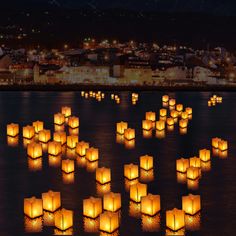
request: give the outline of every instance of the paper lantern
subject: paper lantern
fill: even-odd
[[[174,107],[176,104],[176,100],[174,99],[170,99],[169,102],[169,106]]]
[[[24,201],[24,214],[33,219],[39,217],[43,215],[43,206],[42,199],[38,199],[34,197],[30,198],[25,198]]]
[[[88,148],[86,151],[86,159],[91,162],[97,161],[99,158],[99,150],[96,148],[90,147],[92,148]]]
[[[25,126],[27,127],[23,127],[23,138],[30,139],[32,139],[33,138],[35,134],[35,130],[33,126]]]
[[[62,175],[62,180],[64,184],[73,184],[75,180],[75,173],[74,172],[68,173],[63,172]]]
[[[72,116],[74,117],[69,117],[68,122],[68,126],[72,128],[73,129],[80,127],[79,126],[79,118],[77,117]]]
[[[161,210],[160,197],[161,196],[157,195],[148,194],[148,195],[141,198],[141,213],[151,216],[153,216],[155,215]]]
[[[183,104],[177,104],[176,107],[176,111],[178,112],[182,112],[183,110]]]
[[[116,131],[118,134],[122,134],[123,135],[125,130],[128,129],[128,123],[126,122],[119,122],[121,123],[117,123],[116,127]]]
[[[201,162],[200,158],[196,157],[192,157],[192,159],[191,157],[189,161],[190,163],[190,167],[196,167],[200,168],[201,166]]]
[[[228,157],[228,151],[227,150],[223,151],[219,150],[219,158],[224,159]]]
[[[184,119],[181,119],[179,122],[179,127],[183,129],[188,127],[188,120]]]
[[[174,119],[172,118],[167,118],[167,120],[166,121],[168,126],[174,126]]]
[[[61,112],[66,118],[71,116],[72,112],[71,113],[71,109],[72,108],[68,107],[64,106],[66,107],[62,107]]]
[[[200,211],[201,209],[201,199],[200,195],[194,195],[190,194],[187,196],[183,196],[182,199],[182,208],[185,213],[190,215],[194,215]]]
[[[73,225],[73,211],[64,209],[61,210],[55,213],[55,227],[62,231],[64,231],[72,227]]]
[[[150,112],[146,112],[145,119],[150,121],[155,122],[156,120],[156,113],[151,111]]]
[[[32,219],[26,216],[24,218],[24,222],[25,232],[29,234],[41,233],[43,229],[43,221],[42,217],[37,217],[39,218]]]
[[[141,168],[148,171],[148,170],[153,169],[153,158],[152,156],[144,155],[146,156],[141,156],[140,159],[140,168]]]
[[[178,160],[176,160],[176,169],[178,172],[185,173],[189,167],[189,160],[187,159],[182,158]]]
[[[43,156],[42,145],[38,143],[33,142],[31,143],[27,146],[27,155],[32,158],[35,159],[36,159],[42,156],[42,154]]]
[[[124,133],[124,138],[127,140],[131,140],[135,139],[135,130],[130,128],[129,128],[125,130]]]
[[[218,149],[219,147],[219,143],[221,140],[222,139],[215,137],[217,138],[212,138],[212,147]]]
[[[12,124],[8,124],[7,127],[7,135],[13,137],[17,136],[19,133],[19,125],[18,124],[10,123]]]
[[[38,132],[44,129],[44,123],[41,121],[35,121],[34,123],[33,121],[33,126],[35,130],[35,133],[40,133]]]
[[[61,145],[64,145],[66,142],[67,141],[66,132],[55,132],[53,135],[53,140],[57,142],[61,143]]]
[[[168,95],[164,95],[163,97],[162,95],[162,102],[167,103],[169,100],[169,96]]]
[[[60,208],[61,206],[61,196],[60,192],[56,192],[50,191],[46,193],[42,193],[43,209],[50,212],[54,212]]]
[[[48,154],[56,156],[60,154],[62,151],[61,143],[54,141],[53,142],[49,142],[48,145]]]
[[[116,231],[119,227],[119,217],[118,213],[110,212],[106,212],[100,215],[99,224],[99,229],[104,232],[108,233],[112,233]]]
[[[47,143],[51,138],[51,131],[49,130],[41,130],[39,133],[39,137],[38,138],[40,142]]]
[[[58,114],[54,114],[54,124],[59,125],[63,125],[65,122],[65,118],[64,114],[60,113],[56,113]]]
[[[96,169],[96,181],[100,183],[101,184],[105,184],[110,182],[111,180],[111,169],[107,168],[100,168]]]
[[[165,121],[161,120],[160,120],[156,122],[156,130],[161,131],[165,129]]]
[[[85,142],[78,142],[76,145],[76,153],[80,156],[82,157],[86,155],[86,151],[89,147],[89,143]]]
[[[181,113],[181,117],[183,120],[187,120],[189,117],[188,113],[187,112],[183,112]]]
[[[83,202],[83,215],[87,217],[95,219],[96,218],[102,213],[102,199],[98,198],[95,198],[91,197],[87,199],[84,199]]]
[[[194,180],[200,177],[201,173],[201,169],[197,167],[189,167],[187,170],[187,178],[190,179]]]
[[[226,151],[228,148],[228,142],[224,140],[220,140],[222,141],[219,141],[219,150],[222,151]]]
[[[83,220],[84,232],[89,233],[99,233],[99,219],[97,218],[93,219],[88,217],[83,217]]]
[[[210,150],[204,149],[203,149],[199,151],[199,156],[201,160],[202,161],[206,161],[204,162],[210,161],[211,155],[210,154]]]
[[[167,115],[167,109],[160,109],[160,116],[162,117],[166,117]]]
[[[130,199],[135,202],[141,202],[141,198],[147,195],[147,185],[145,184],[138,183],[136,184],[131,186],[130,189]]]
[[[111,189],[111,183],[103,184],[99,184],[101,183],[96,182],[96,187],[97,195],[102,196],[105,194],[110,193]]]
[[[178,116],[178,112],[176,110],[172,110],[170,113],[170,116],[174,119],[176,119]]]
[[[166,211],[166,226],[170,229],[174,231],[176,231],[180,230],[180,229],[185,227],[185,214],[183,210],[180,210],[175,208],[172,210]]]
[[[154,216],[150,216],[142,214],[141,218],[142,224],[141,222],[142,227],[142,231],[145,232],[159,232],[161,228],[161,219],[160,214],[158,214]]]
[[[119,193],[114,193],[110,192],[110,193],[105,194],[103,198],[103,206],[104,210],[114,212],[118,211],[121,207],[121,194]]]
[[[68,160],[62,160],[62,171],[63,171],[68,174],[69,173],[71,173],[75,171],[74,160],[70,160],[66,159]]]
[[[140,172],[140,180],[142,183],[146,183],[150,182],[154,180],[154,171],[153,169],[147,170],[141,169]]]
[[[212,103],[211,101],[208,101],[208,107],[211,107]]]
[[[139,169],[138,165],[131,164],[128,164],[124,165],[124,175],[127,179],[132,180],[133,180],[139,177]]]
[[[148,130],[151,130],[153,128],[153,124],[152,121],[148,120],[143,120],[142,123],[142,129],[150,131]]]
[[[79,141],[79,140],[78,136],[72,135],[71,136],[67,136],[67,147],[71,148],[72,149],[76,148],[76,146]]]
[[[192,108],[191,107],[187,107],[185,110],[185,112],[189,115],[187,116],[192,115],[193,111],[192,113]]]

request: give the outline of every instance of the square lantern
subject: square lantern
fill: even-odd
[[[144,130],[148,130],[148,131],[152,129],[153,127],[153,122],[149,120],[143,120],[142,123],[142,129]]]
[[[116,131],[118,134],[122,134],[123,135],[125,130],[128,129],[128,123],[126,122],[119,122],[121,123],[117,123],[116,126]]]
[[[189,167],[187,170],[187,178],[193,180],[195,180],[201,176],[201,169],[197,167]]]
[[[65,160],[62,160],[62,171],[66,173],[67,174],[71,173],[75,171],[75,165],[74,160],[70,160],[69,159]]]
[[[189,167],[190,163],[189,164],[189,159],[186,159],[182,158],[178,160],[176,160],[176,169],[178,172],[185,173]]]
[[[57,142],[60,142],[62,146],[63,145],[66,143],[67,139],[67,137],[66,132],[55,132],[53,135],[53,140]]]
[[[72,113],[71,108],[66,106],[64,107],[62,107],[61,112],[66,118],[70,117]]]
[[[100,183],[101,184],[105,184],[111,182],[111,169],[107,168],[97,168],[96,171],[96,181]]]
[[[38,135],[39,131],[40,131],[44,129],[44,123],[41,121],[35,121],[34,123],[33,121],[33,126],[35,130],[35,134],[36,132]]]
[[[48,147],[48,154],[56,156],[60,154],[62,151],[62,147],[60,142],[52,141],[53,142],[49,142]]]
[[[96,148],[90,147],[92,148],[88,148],[86,151],[86,159],[91,162],[98,161],[99,157],[99,150]]]
[[[150,112],[146,112],[145,119],[150,121],[155,122],[156,120],[156,113],[151,111]]]
[[[108,233],[112,233],[116,231],[119,227],[119,215],[118,213],[110,212],[106,212],[100,215],[99,224],[99,229],[104,232]]]
[[[156,130],[161,131],[165,130],[165,121],[161,120],[160,120],[156,122]]]
[[[39,137],[38,138],[40,142],[47,143],[51,138],[51,131],[49,130],[44,130],[46,129],[42,130],[39,132]]]
[[[59,125],[63,125],[65,122],[65,118],[64,114],[60,113],[56,113],[58,114],[54,114],[54,124]]]
[[[98,217],[102,212],[102,199],[100,198],[95,198],[91,197],[87,199],[84,199],[83,202],[83,215],[90,218],[94,219]]]
[[[147,184],[144,184],[138,183],[134,185],[131,185],[130,190],[130,199],[135,202],[141,202],[141,198],[147,195]]]
[[[139,176],[139,169],[138,165],[131,164],[128,164],[124,165],[124,175],[127,179],[132,180],[137,179]]]
[[[191,107],[187,107],[185,110],[185,111],[190,117],[193,113],[192,108]]]
[[[63,231],[65,231],[73,226],[73,211],[64,209],[61,210],[55,213],[55,227],[60,230]]]
[[[169,102],[169,106],[174,107],[176,104],[176,100],[174,99],[170,99]]]
[[[125,130],[124,133],[124,138],[127,140],[131,140],[135,139],[135,129],[133,129],[129,128]]]
[[[169,96],[167,95],[163,95],[162,98],[162,102],[166,103],[169,102]]]
[[[61,196],[60,192],[56,192],[50,191],[46,193],[42,193],[43,209],[49,212],[54,212],[60,208],[61,206]]]
[[[181,119],[179,122],[179,127],[182,129],[184,129],[188,127],[188,120],[186,119]]]
[[[188,115],[188,113],[186,112],[182,112],[181,114],[181,118],[184,120],[186,120],[192,115]]]
[[[40,143],[31,142],[33,143],[28,144],[27,149],[27,155],[32,158],[35,159],[40,158],[38,157],[42,157],[43,153],[42,146]]]
[[[224,151],[228,150],[228,142],[224,140],[220,140],[222,141],[219,141],[219,149],[220,151]]]
[[[199,156],[201,160],[202,161],[206,162],[210,161],[211,157],[210,151],[211,150],[203,149],[199,151]]]
[[[76,153],[80,156],[82,157],[86,155],[86,151],[89,147],[89,143],[85,142],[81,141],[83,142],[78,142],[76,146]]]
[[[33,138],[35,134],[35,130],[33,126],[26,126],[24,127],[23,128],[23,138],[30,139],[32,139]]]
[[[8,124],[7,127],[7,135],[13,137],[17,136],[19,133],[19,125],[18,124],[10,123],[12,124]]]
[[[148,171],[149,170],[153,169],[153,157],[148,155],[144,155],[146,156],[141,156],[140,159],[140,167],[143,169]]]
[[[193,215],[197,214],[201,209],[201,199],[200,195],[194,195],[190,194],[187,196],[183,196],[182,199],[182,208],[186,214]]]
[[[167,211],[166,212],[166,226],[173,231],[177,231],[185,227],[185,214],[183,210],[180,210],[175,208],[175,209]]]
[[[106,194],[105,194],[103,198],[103,206],[104,210],[113,212],[117,212],[121,207],[121,194],[119,193],[115,193],[111,192]]]
[[[201,166],[201,162],[200,158],[196,157],[193,157],[189,159],[190,163],[190,167],[196,167],[200,168]]]
[[[174,126],[174,119],[172,118],[167,118],[167,120],[166,121],[168,126]]]
[[[78,136],[74,135],[69,135],[71,136],[67,136],[67,147],[71,148],[72,149],[76,148],[76,146],[79,141],[79,140]]]
[[[153,216],[157,214],[161,210],[160,195],[156,195],[148,194],[148,195],[141,198],[141,213],[144,214],[151,216]]]
[[[175,119],[178,118],[178,112],[175,110],[171,110],[170,114],[171,118]]]
[[[167,115],[167,109],[163,109],[165,108],[161,109],[160,110],[160,117],[166,117]]]
[[[80,127],[79,126],[79,118],[74,116],[73,117],[69,117],[68,122],[68,126],[73,129]]]
[[[176,111],[178,112],[182,112],[183,110],[183,104],[177,104],[176,107]]]
[[[220,138],[216,137],[217,138],[212,138],[212,147],[216,149],[220,148],[219,147],[219,142],[222,140]]]
[[[34,197],[30,198],[25,198],[24,201],[24,214],[31,218],[32,219],[39,217],[43,215],[43,206],[42,199],[38,199]]]

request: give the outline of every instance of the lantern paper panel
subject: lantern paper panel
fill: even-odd
[[[27,155],[32,158],[35,159],[40,158],[38,157],[42,157],[43,153],[42,146],[40,143],[31,142],[33,143],[28,144],[27,149]]]
[[[183,196],[182,199],[182,208],[185,213],[190,215],[194,215],[200,211],[201,209],[201,199],[200,195],[194,195],[190,194],[187,196]]]
[[[25,198],[24,201],[24,214],[28,216],[28,217],[33,219],[39,217],[43,215],[43,206],[42,199],[38,199],[34,197],[30,198]]]
[[[121,123],[117,123],[116,128],[117,133],[122,134],[123,135],[125,130],[128,129],[128,123],[126,122],[119,122]]]
[[[97,168],[96,171],[96,181],[100,183],[101,184],[105,184],[110,182],[111,180],[111,169],[107,168]]]
[[[148,195],[141,198],[141,213],[152,216],[156,215],[161,209],[160,197],[161,196],[157,195],[148,194]]]
[[[62,171],[63,171],[68,174],[73,172],[75,171],[75,167],[74,160],[70,160],[66,159],[68,160],[62,160]]]
[[[121,194],[119,193],[114,193],[110,192],[112,193],[108,193],[104,195],[103,200],[103,206],[104,210],[105,210],[109,211],[114,212],[118,211],[121,207]]]
[[[166,212],[166,226],[170,229],[174,231],[177,231],[185,227],[185,214],[183,210],[180,210],[175,208],[175,209],[167,211]]]
[[[141,198],[147,195],[147,184],[144,184],[138,183],[134,185],[131,185],[130,190],[130,198],[132,201],[140,203],[141,202]]]
[[[35,130],[35,134],[36,132],[38,134],[40,131],[44,129],[44,122],[40,121],[35,121],[34,123],[33,121],[33,126]]]
[[[65,116],[63,114],[59,113],[58,113],[54,115],[54,124],[59,125],[63,125],[65,122]]]
[[[7,127],[7,135],[13,137],[17,136],[18,134],[19,136],[19,125],[18,124],[10,123],[12,124],[8,124]]]
[[[32,139],[33,138],[35,134],[35,130],[33,126],[26,126],[24,127],[23,128],[23,138],[30,139]]]
[[[127,179],[132,180],[137,179],[139,176],[139,169],[138,165],[130,164],[126,164],[124,167],[124,175]]]
[[[102,199],[100,198],[95,198],[91,197],[87,199],[84,199],[83,202],[83,215],[87,217],[95,219],[96,218],[102,213]]]
[[[61,206],[61,196],[60,192],[56,192],[50,191],[46,193],[42,193],[43,207],[43,209],[50,212],[54,212],[60,208]]]
[[[116,231],[119,227],[119,217],[118,213],[110,212],[106,212],[100,215],[99,223],[99,226],[100,230],[108,233],[112,233]]]
[[[63,208],[63,209],[57,212],[56,211],[55,218],[55,227],[58,229],[62,231],[64,231],[72,227],[73,225],[73,211],[69,210],[67,210]]]
[[[154,166],[153,161],[153,157],[148,155],[144,155],[146,156],[141,156],[140,159],[140,168],[141,168],[148,171],[149,170],[153,169]]]

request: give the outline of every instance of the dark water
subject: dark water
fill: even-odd
[[[201,223],[200,229],[196,231],[187,231],[186,235],[207,236],[235,235],[236,225],[236,160],[235,156],[236,150],[236,93],[219,93],[223,98],[223,104],[211,108],[207,107],[207,101],[213,93],[207,92],[181,92],[169,94],[176,98],[178,102],[193,108],[193,119],[186,135],[180,135],[177,126],[173,132],[167,132],[165,139],[157,139],[154,134],[150,140],[142,137],[141,123],[146,111],[152,110],[157,112],[161,107],[161,92],[146,92],[140,93],[140,99],[136,106],[131,105],[130,98],[131,94],[127,92],[120,93],[121,99],[121,105],[115,104],[109,97],[100,103],[92,99],[85,100],[81,98],[80,93],[70,92],[0,92],[0,99],[0,198],[0,235],[6,236],[21,235],[26,235],[24,225],[23,198],[34,196],[40,197],[42,192],[46,192],[50,189],[61,192],[63,208],[74,210],[74,235],[99,235],[99,233],[91,234],[84,232],[82,210],[82,200],[90,196],[97,196],[97,191],[94,173],[90,173],[84,168],[76,167],[74,184],[63,184],[61,169],[49,167],[47,154],[43,156],[42,170],[32,172],[28,167],[28,159],[20,137],[18,146],[14,148],[7,146],[6,125],[11,122],[18,122],[21,127],[31,123],[36,120],[41,120],[45,122],[45,127],[53,130],[53,114],[60,111],[61,106],[71,105],[73,114],[80,117],[80,140],[87,141],[93,146],[98,147],[100,151],[99,166],[111,167],[112,173],[111,192],[122,192],[122,217],[119,235],[123,236],[128,235],[144,236],[149,235],[165,235],[165,211],[174,207],[181,208],[181,197],[189,193],[200,194],[202,198]],[[125,191],[123,173],[123,165],[127,163],[139,163],[139,155],[148,154],[155,156],[154,181],[148,184],[148,192],[161,195],[161,228],[159,232],[151,233],[142,231],[142,219],[129,216],[129,194]],[[175,167],[175,159],[182,157],[190,157],[198,154],[199,149],[211,147],[211,138],[217,136],[229,141],[228,158],[224,159],[213,157],[211,163],[211,171],[203,173],[197,190],[188,189],[187,185],[177,183]],[[128,121],[130,126],[136,129],[135,149],[128,150],[122,144],[116,144],[115,123],[122,120]],[[44,227],[42,232],[37,235],[53,235],[53,227]]]

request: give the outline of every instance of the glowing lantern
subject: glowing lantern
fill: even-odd
[[[90,218],[94,219],[98,217],[102,212],[102,199],[98,198],[89,197],[91,198],[87,199],[84,199],[83,202],[83,215]]]
[[[216,149],[220,148],[219,147],[219,143],[221,140],[222,139],[215,137],[217,138],[212,138],[212,147]]]
[[[61,206],[61,197],[60,192],[56,192],[50,191],[46,193],[42,193],[43,207],[43,209],[50,212],[54,212],[60,208]]]
[[[41,130],[39,133],[39,137],[38,138],[40,142],[47,143],[51,138],[51,131],[49,130]]]
[[[121,123],[117,123],[116,128],[116,130],[118,134],[122,134],[123,135],[125,130],[128,129],[128,123],[126,122],[119,122]]]
[[[181,117],[183,120],[186,120],[190,117],[188,116],[192,116],[187,114],[189,113],[185,112],[182,112]]]
[[[79,140],[78,136],[72,135],[71,136],[67,136],[67,147],[71,148],[72,149],[76,148],[76,146],[79,141]]]
[[[118,213],[110,212],[106,212],[100,215],[99,225],[99,228],[100,230],[108,233],[112,233],[118,229],[119,227],[119,217]]]
[[[34,123],[33,121],[33,126],[35,130],[35,133],[40,133],[38,132],[44,129],[44,123],[41,121],[35,121]]]
[[[160,109],[160,116],[162,117],[166,117],[167,115],[167,109]]]
[[[53,142],[49,142],[48,147],[48,152],[50,155],[54,155],[55,156],[59,155],[62,151],[61,143],[54,141]]]
[[[124,175],[127,179],[132,180],[133,180],[139,177],[139,169],[138,165],[130,164],[126,164],[124,167]]]
[[[70,160],[66,159],[68,160],[62,160],[62,171],[63,171],[68,174],[71,173],[75,171],[74,160]]]
[[[169,106],[174,107],[176,104],[176,100],[174,99],[170,99],[169,102]]]
[[[220,140],[222,141],[219,141],[219,150],[222,151],[226,151],[228,148],[228,142],[224,140]]]
[[[72,128],[73,129],[74,129],[79,127],[79,118],[77,117],[70,117],[68,120],[68,126]]]
[[[23,127],[23,138],[29,139],[33,138],[35,134],[35,130],[33,126],[25,126],[27,127]]]
[[[200,211],[201,209],[201,199],[200,195],[193,195],[191,194],[187,196],[183,196],[182,199],[182,208],[185,213],[190,215],[194,215]]]
[[[162,102],[167,103],[169,100],[169,96],[168,95],[164,95],[163,97],[162,95]]]
[[[72,227],[73,225],[73,211],[68,210],[64,209],[61,210],[55,213],[55,224],[56,228],[57,228],[62,231],[64,231]]]
[[[165,121],[161,120],[160,120],[156,122],[156,130],[161,131],[165,129]]]
[[[103,198],[103,206],[104,210],[105,210],[109,211],[114,212],[118,211],[121,207],[121,194],[119,193],[114,193],[110,192],[110,193],[105,194]]]
[[[180,229],[185,227],[185,214],[183,210],[179,210],[175,208],[175,209],[167,211],[166,212],[166,226],[170,229],[174,231],[176,231],[180,230]]]
[[[148,194],[148,195],[141,198],[141,213],[152,216],[156,215],[161,209],[160,198],[160,197],[161,196],[157,195]]]
[[[148,120],[154,122],[156,121],[156,113],[151,111],[150,112],[146,112],[146,116],[145,114],[146,120]]]
[[[167,118],[167,120],[166,121],[168,126],[174,126],[174,119],[172,118]]]
[[[71,108],[69,107],[62,107],[61,112],[66,118],[71,116],[72,112],[71,113]]]
[[[99,153],[98,149],[91,147],[90,149],[89,147],[86,151],[86,159],[91,162],[97,161],[99,158]]]
[[[110,182],[111,180],[111,170],[108,168],[100,168],[96,169],[96,181],[100,183],[101,184],[105,184]]]
[[[32,158],[35,159],[36,159],[42,156],[43,152],[42,149],[42,145],[38,143],[33,142],[31,143],[27,146],[27,155]]]
[[[131,140],[135,139],[135,131],[136,130],[132,129],[129,128],[125,130],[124,133],[124,138],[127,140]]]
[[[181,119],[179,122],[179,127],[183,129],[187,128],[188,124],[188,120],[184,119]]]
[[[130,189],[130,199],[135,202],[141,202],[141,198],[147,195],[147,185],[145,184],[138,183],[136,184],[131,186]]]
[[[177,112],[182,112],[183,110],[183,104],[177,104],[176,107]]]
[[[153,169],[153,158],[152,156],[144,155],[146,156],[141,156],[140,159],[140,167],[143,169],[148,171],[149,170]]]
[[[17,124],[11,123],[13,124],[8,124],[7,127],[7,135],[13,137],[17,136],[19,133],[19,125]]]
[[[189,160],[187,159],[182,158],[178,160],[176,160],[176,169],[178,172],[185,173],[189,167]]]
[[[148,120],[143,120],[142,123],[142,128],[145,130],[151,130],[153,128],[153,124],[152,121]]]
[[[189,116],[192,115],[193,112],[191,107],[187,107],[185,110],[185,111]]]
[[[53,140],[57,142],[61,143],[61,145],[64,145],[65,144],[67,139],[66,134],[66,132],[55,132],[53,135]]]
[[[210,150],[204,149],[203,149],[199,151],[199,156],[201,160],[202,161],[206,162],[210,161],[211,156],[210,155]]]
[[[211,101],[208,101],[208,107],[211,107],[212,103]]]
[[[86,155],[86,151],[89,147],[89,143],[85,142],[78,142],[76,146],[76,153],[80,156],[82,157]]]
[[[43,206],[42,199],[37,199],[34,197],[30,198],[25,198],[24,201],[24,214],[33,219],[39,217],[43,215]]]
[[[178,112],[176,110],[172,110],[170,113],[170,116],[174,119],[176,119],[178,116]]]
[[[59,125],[63,125],[65,122],[65,118],[64,114],[58,113],[54,115],[54,124]]]
[[[193,158],[190,158],[189,162],[190,160],[190,167],[196,167],[200,168],[201,166],[201,162],[200,158],[195,157],[191,157]]]
[[[187,178],[193,180],[194,180],[200,177],[201,173],[201,169],[197,167],[189,167],[187,170]]]

